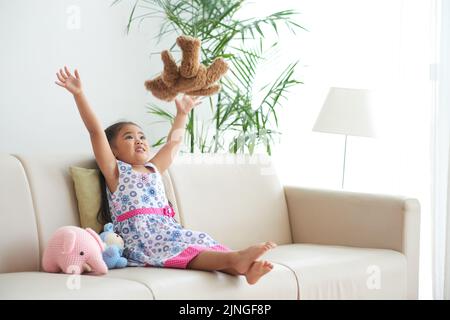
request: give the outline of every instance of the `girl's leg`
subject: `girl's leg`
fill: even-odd
[[[201,252],[193,259],[188,263],[187,268],[192,269],[208,271],[213,271],[226,269],[231,268],[233,260],[232,256],[234,252],[223,252],[217,251],[207,250]]]
[[[273,269],[273,264],[267,261],[256,261],[251,264],[251,265],[247,272],[243,274],[238,273],[235,269],[231,268],[224,269],[220,270],[219,271],[232,275],[236,276],[243,275],[245,276],[247,281],[249,284],[253,284],[257,282],[263,275],[267,273]]]
[[[225,252],[211,251],[209,250],[200,252],[195,258],[191,260],[187,266],[187,268],[200,270],[211,271],[218,270],[233,274],[246,274],[255,260],[256,260],[267,251],[275,247],[276,244],[269,242],[259,244],[249,247],[243,250],[237,251]]]
[[[233,255],[237,252],[225,252],[203,251],[188,264],[187,268],[200,270],[213,271],[217,270],[234,276],[243,275],[246,277],[246,281],[250,284],[254,284],[264,275],[273,269],[273,265],[267,261],[253,261],[247,271],[243,273],[238,272],[233,266]],[[222,268],[227,265],[229,267]]]
[[[218,271],[222,272],[232,275],[236,276],[243,275],[239,273],[234,269],[232,268],[225,268],[227,269],[222,269]]]

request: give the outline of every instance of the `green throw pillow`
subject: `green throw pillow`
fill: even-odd
[[[73,179],[80,218],[80,223],[82,228],[91,228],[98,233],[102,231],[103,227],[97,220],[97,214],[100,208],[101,202],[101,190],[99,178],[99,170],[95,169],[90,169],[70,166],[70,172]]]

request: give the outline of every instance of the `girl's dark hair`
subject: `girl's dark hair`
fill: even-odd
[[[99,171],[101,192],[101,205],[97,215],[97,221],[103,225],[107,223],[112,222],[106,190],[106,183],[105,178],[100,169]],[[118,122],[112,125],[105,129],[105,133],[110,146],[114,145],[114,140],[121,129],[126,125],[132,125],[136,126],[140,128],[141,127],[133,122],[125,121],[121,121],[123,122]],[[172,207],[170,200],[168,200],[170,206]]]
[[[103,225],[109,222],[112,222],[106,190],[106,183],[105,178],[100,169],[99,171],[101,192],[101,205],[97,215],[97,221]],[[123,122],[118,122],[110,126],[104,130],[109,144],[111,148],[115,138],[121,129],[126,125],[134,125],[138,127],[138,125],[132,122],[126,121],[121,121]]]

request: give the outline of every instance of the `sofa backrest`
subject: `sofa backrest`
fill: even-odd
[[[0,188],[0,223],[2,231],[0,234],[0,273],[20,271],[33,271],[39,269],[39,254],[38,235],[32,199],[28,182],[24,168],[18,159],[8,154],[0,154],[0,175],[1,179]]]
[[[69,167],[73,165],[88,168],[94,167],[95,163],[89,155],[69,154],[47,154],[43,155],[37,154],[30,155],[20,154],[14,156],[19,160],[24,168],[30,189],[31,195],[33,200],[34,212],[36,218],[39,241],[40,252],[42,253],[49,239],[58,228],[62,226],[71,225],[79,226],[80,222],[72,179],[69,173]]]
[[[218,241],[234,249],[239,249],[259,242],[271,240],[279,244],[292,243],[287,207],[283,188],[279,180],[269,157],[264,155],[196,154],[184,154],[180,153],[169,170],[177,201],[183,226],[190,229],[206,232]]]

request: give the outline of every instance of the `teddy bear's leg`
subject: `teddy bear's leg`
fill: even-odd
[[[200,65],[200,51],[201,41],[195,38],[187,36],[181,36],[176,39],[177,45],[182,49],[182,58],[181,65],[179,71],[182,77],[187,78],[191,78],[196,76]]]
[[[162,75],[162,81],[169,87],[173,87],[179,77],[178,67],[175,61],[169,51],[166,50],[161,53],[161,57],[164,64],[164,69]]]
[[[202,88],[206,85],[205,84],[207,73],[207,68],[202,65],[200,65],[198,71],[197,76],[193,78],[186,78],[180,77],[177,82],[173,88],[173,90],[179,92],[194,91]]]
[[[178,92],[174,91],[170,88],[162,81],[161,76],[159,76],[153,80],[149,80],[145,81],[145,86],[147,90],[151,91],[151,92],[156,98],[167,101],[171,101],[176,97],[177,93]]]
[[[186,92],[187,95],[196,96],[207,96],[212,95],[216,93],[220,90],[221,86],[218,84],[214,84],[208,87],[193,91]]]
[[[203,87],[208,87],[212,84],[218,80],[226,73],[228,69],[228,65],[227,64],[223,59],[219,58],[220,59],[217,59],[208,67],[206,77],[205,86]]]

